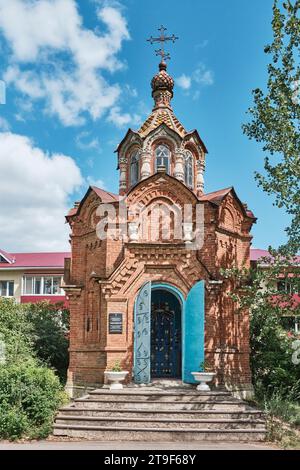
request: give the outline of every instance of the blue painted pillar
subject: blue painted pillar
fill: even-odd
[[[191,373],[192,372],[196,372],[200,370],[200,365],[204,360],[204,329],[205,307],[205,285],[204,281],[199,281],[190,291],[187,297],[185,305],[184,326],[184,341],[183,345],[184,349],[183,362],[183,381],[187,383],[196,383]]]

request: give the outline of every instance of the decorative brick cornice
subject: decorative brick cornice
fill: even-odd
[[[69,285],[64,285],[63,288],[69,298],[75,297],[80,297],[82,292],[83,286]]]

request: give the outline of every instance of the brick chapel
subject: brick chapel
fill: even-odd
[[[166,64],[163,60],[151,83],[154,104],[152,113],[138,131],[129,130],[117,148],[119,179],[119,194],[114,194],[96,187],[90,187],[81,202],[76,204],[67,217],[71,230],[71,259],[65,268],[65,290],[69,299],[71,317],[70,344],[70,360],[67,386],[74,394],[89,387],[99,387],[104,381],[104,372],[112,368],[119,360],[123,369],[129,371],[128,381],[143,384],[162,379],[194,383],[192,373],[201,370],[204,360],[217,374],[215,386],[235,391],[242,396],[250,395],[252,388],[249,360],[249,316],[247,311],[240,311],[228,294],[233,288],[232,283],[222,277],[221,268],[250,267],[251,227],[256,220],[254,216],[240,200],[232,187],[205,194],[204,179],[207,150],[197,130],[187,131],[175,115],[172,106],[174,79],[168,74]]]

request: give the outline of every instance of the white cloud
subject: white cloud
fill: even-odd
[[[190,77],[184,74],[183,74],[175,80],[178,86],[185,90],[186,90],[190,89],[192,81]]]
[[[130,84],[125,84],[125,86],[123,88],[124,92],[130,97],[136,98],[138,95],[138,94],[137,90],[129,85]]]
[[[91,176],[88,176],[86,180],[87,180],[87,184],[90,186],[94,186],[99,188],[102,189],[106,189],[106,185],[104,181],[100,179],[95,179]]]
[[[141,116],[136,114],[124,113],[122,113],[121,108],[118,106],[114,106],[110,111],[107,118],[107,121],[113,123],[116,127],[121,128],[122,128],[131,124],[134,126],[138,126],[141,122]]]
[[[58,154],[49,155],[39,148],[35,147],[31,140],[27,137],[7,132],[8,133],[0,133],[0,199],[1,203],[0,216],[0,246],[9,251],[17,251],[44,250],[48,251],[69,249],[68,238],[69,231],[64,219],[70,205],[69,198],[76,189],[82,185],[83,181],[80,170],[72,158],[64,155]]]
[[[12,59],[5,76],[8,85],[13,85],[22,93],[35,101],[43,100],[45,104],[45,111],[51,115],[57,115],[63,124],[67,126],[83,124],[87,115],[96,120],[116,104],[120,94],[120,87],[116,84],[110,84],[103,76],[104,71],[114,72],[123,67],[117,56],[121,49],[123,41],[130,38],[125,19],[117,5],[103,4],[96,9],[99,22],[97,30],[85,29],[75,0],[4,0],[0,0],[0,29],[12,48]]]
[[[81,149],[82,150],[95,150],[99,153],[101,149],[100,146],[100,142],[98,138],[93,138],[91,137],[91,133],[87,131],[84,131],[79,134],[78,135],[75,140],[77,147]]]
[[[205,86],[210,86],[214,84],[214,75],[212,71],[206,67],[206,65],[202,63],[199,63],[195,71],[190,76],[183,74],[175,80],[177,84],[180,87],[188,94],[192,91],[192,96],[193,100],[197,100],[200,95],[200,89]]]
[[[0,117],[0,131],[8,131],[10,130],[10,126],[8,122],[4,117]]]
[[[189,76],[185,74],[183,74],[175,80],[177,84],[180,87],[188,94],[192,91],[192,96],[193,100],[197,100],[200,95],[200,89],[205,86],[210,86],[214,84],[214,76],[213,72],[209,69],[203,63],[199,63],[195,71]]]
[[[208,86],[210,86],[214,84],[214,75],[212,71],[208,69],[207,68],[204,64],[200,63],[195,71],[193,75],[193,78],[195,82],[201,85]]]

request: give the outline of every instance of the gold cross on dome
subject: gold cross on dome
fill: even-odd
[[[164,48],[164,44],[169,41],[172,41],[174,44],[177,39],[180,39],[174,35],[170,36],[166,36],[165,33],[167,31],[167,27],[166,29],[163,25],[157,30],[161,32],[159,37],[154,37],[152,36],[146,40],[152,44],[156,43],[160,43],[161,44],[161,48],[155,51],[155,52],[157,56],[161,55],[161,62],[163,62],[170,59],[170,54],[165,52]]]

